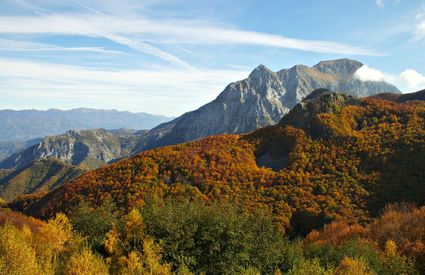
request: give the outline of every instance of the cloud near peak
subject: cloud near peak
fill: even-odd
[[[407,69],[402,72],[398,74],[388,74],[374,68],[372,68],[366,65],[364,65],[355,72],[355,77],[363,81],[384,81],[395,85],[404,92],[412,92],[423,89],[425,88],[425,76],[418,72],[412,69]]]

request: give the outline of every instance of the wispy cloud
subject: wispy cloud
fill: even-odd
[[[151,54],[157,54],[162,58],[175,62],[172,57],[160,51],[152,49],[138,39],[142,36],[154,36],[157,42],[176,43],[231,44],[241,44],[267,46],[290,49],[322,53],[329,53],[351,55],[377,55],[378,53],[362,48],[332,41],[310,40],[291,38],[285,36],[226,27],[212,25],[207,22],[200,22],[196,20],[150,20],[142,18],[130,19],[119,18],[111,16],[107,17],[97,14],[55,14],[57,15],[14,17],[0,17],[0,33],[7,34],[60,34],[94,36],[104,37],[121,44],[145,51]]]
[[[412,69],[407,69],[402,72],[398,74],[391,74],[385,73],[377,69],[364,65],[356,71],[355,76],[361,80],[366,81],[384,81],[395,84],[397,86],[405,92],[413,92],[425,88],[425,76],[418,72]]]
[[[33,51],[35,52],[62,51],[67,52],[65,51],[72,52],[89,52],[111,54],[127,54],[121,51],[109,50],[103,47],[65,47],[54,45],[42,43],[22,41],[2,39],[0,39],[0,51],[20,51],[29,52]]]
[[[85,105],[102,108],[113,108],[156,113],[160,110],[167,115],[178,115],[188,110],[194,109],[211,100],[230,82],[244,78],[248,75],[250,71],[234,69],[223,70],[201,69],[194,71],[190,69],[178,69],[162,68],[154,70],[113,70],[91,69],[85,67],[9,59],[0,59],[0,97],[4,100],[14,97],[32,99],[32,104],[40,104],[40,98],[49,98],[49,100],[64,100],[63,105],[56,105],[50,107],[70,108]],[[68,106],[68,100],[77,99],[76,105]],[[40,106],[27,106],[35,109]]]
[[[384,0],[376,0],[376,2],[377,6],[382,7],[384,7],[385,3],[384,4]]]
[[[420,12],[416,15],[416,19],[417,23],[414,30],[414,39],[417,40],[421,40],[425,38],[425,5]]]
[[[57,34],[69,34],[68,31],[71,30],[71,35],[75,30],[75,34],[106,38],[116,43],[124,45],[141,52],[158,57],[159,58],[183,67],[192,68],[188,63],[173,55],[149,44],[139,40],[126,37],[106,30],[100,26],[91,24],[88,24],[84,21],[73,20],[65,16],[57,15],[43,8],[23,0],[15,0],[19,5],[33,12],[38,15],[37,18],[49,18],[52,24],[59,24],[64,27],[65,32],[58,31]],[[79,3],[78,5],[91,12],[94,13],[105,21],[109,21],[113,18],[100,11],[95,10],[83,4]],[[36,33],[43,33],[43,27],[37,26]]]
[[[387,0],[375,0],[377,6],[382,8],[383,7],[385,6],[387,2],[390,2]],[[389,1],[391,2],[395,5],[398,5],[399,4],[401,0],[391,0],[393,1]]]

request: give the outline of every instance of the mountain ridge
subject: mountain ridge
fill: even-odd
[[[135,145],[138,137],[147,132],[142,130],[139,131],[128,129],[108,130],[102,129],[95,129],[91,130],[70,130],[61,135],[45,137],[39,142],[11,156],[0,162],[0,169],[20,168],[39,159],[56,159],[76,166],[80,166],[89,169],[96,168],[111,161],[127,156],[131,151]]]
[[[166,145],[176,144],[215,134],[226,133],[243,133],[258,129],[262,127],[276,124],[287,112],[315,89],[324,88],[360,97],[386,92],[401,93],[395,86],[382,82],[361,81],[355,77],[355,71],[360,68],[363,64],[357,61],[349,59],[336,59],[338,60],[322,61],[312,67],[301,65],[296,65],[290,68],[274,72],[264,65],[257,66],[246,79],[231,83],[212,101],[191,112],[186,113],[172,121],[161,124],[153,129],[140,140],[132,153],[134,154],[138,152]]]

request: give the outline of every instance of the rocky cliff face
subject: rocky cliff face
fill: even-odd
[[[140,131],[136,132],[132,130],[120,129],[122,130],[112,130],[108,131],[103,129],[96,129],[94,130],[80,130],[82,131],[71,130],[62,135],[56,136],[50,136],[46,137],[36,144],[22,151],[11,156],[0,163],[0,168],[15,168],[22,167],[38,159],[57,159],[73,165],[79,165],[86,168],[97,168],[103,164],[128,155],[134,147],[139,137],[145,133],[145,131]]]
[[[276,73],[261,65],[254,69],[247,79],[229,84],[221,94],[213,101],[194,111],[189,112],[170,122],[162,124],[150,131],[140,139],[133,153],[161,146],[185,142],[209,135],[223,133],[245,133],[266,126],[276,124],[286,113],[314,90],[324,88],[358,97],[368,96],[380,93],[401,93],[396,87],[384,82],[363,82],[354,77],[355,72],[363,65],[358,61],[346,59],[341,59],[330,61],[323,61],[312,67],[297,65],[289,69],[284,69]]]

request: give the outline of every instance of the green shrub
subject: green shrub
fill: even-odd
[[[119,214],[114,204],[110,201],[106,200],[97,208],[90,206],[90,204],[85,202],[80,203],[77,207],[71,210],[70,219],[74,230],[87,238],[88,245],[96,251],[103,252],[103,244],[107,233],[111,228],[113,224],[119,224]]]
[[[350,240],[339,246],[314,244],[305,248],[305,254],[307,258],[315,258],[319,259],[320,263],[328,268],[337,268],[346,257],[353,259],[361,259],[365,262],[372,272],[379,274],[415,274],[412,263],[406,258],[396,254],[388,255],[379,252],[379,251],[375,246],[363,240]]]
[[[281,266],[282,262],[291,258],[284,255],[288,250],[289,244],[285,239],[270,215],[264,212],[246,213],[233,205],[207,205],[201,202],[186,202],[170,201],[162,204],[150,202],[142,211],[143,219],[145,223],[147,234],[162,242],[163,247],[164,259],[172,264],[176,270],[183,265],[196,273],[204,272],[208,274],[218,274],[239,273],[249,270],[258,270],[264,273],[272,273]]]

